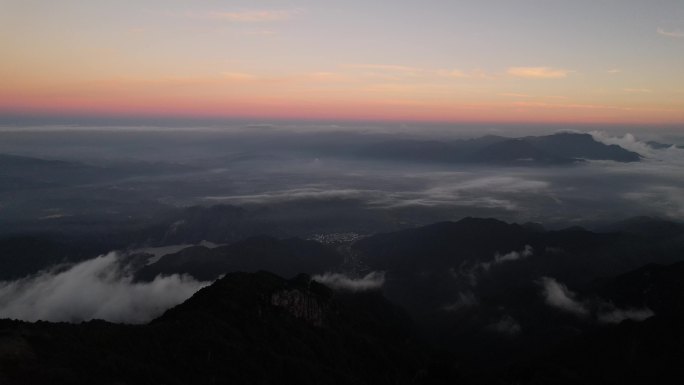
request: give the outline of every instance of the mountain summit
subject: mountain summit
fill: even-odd
[[[409,384],[425,364],[425,356],[413,341],[412,324],[403,311],[388,302],[377,292],[355,293],[337,293],[303,275],[290,280],[266,272],[229,274],[147,325],[126,325],[95,321],[79,324],[72,324],[0,320],[0,384],[85,384],[212,384],[216,383],[249,384],[259,383],[336,384]]]

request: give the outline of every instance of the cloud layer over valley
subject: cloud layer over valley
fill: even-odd
[[[184,301],[209,282],[199,282],[189,277],[176,275],[155,278],[152,282],[134,282],[131,273],[122,262],[117,253],[113,252],[63,269],[55,269],[42,272],[34,276],[11,282],[0,282],[0,318],[9,318],[30,321],[38,320],[76,322],[94,319],[102,319],[113,322],[130,323],[146,323],[167,309]]]

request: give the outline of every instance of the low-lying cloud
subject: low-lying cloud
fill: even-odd
[[[543,288],[542,294],[546,303],[551,306],[578,316],[584,317],[589,315],[589,309],[581,302],[576,299],[576,295],[563,284],[552,278],[544,277],[540,281]]]
[[[203,197],[206,201],[235,203],[240,204],[267,204],[287,202],[302,200],[350,199],[377,199],[382,193],[378,191],[365,190],[359,189],[343,189],[325,188],[308,187],[268,192],[246,195],[216,196]]]
[[[494,259],[490,262],[485,262],[481,264],[482,268],[487,271],[493,266],[499,265],[505,263],[527,258],[532,256],[534,251],[531,245],[526,245],[522,251],[512,251],[503,255],[498,253],[496,254]]]
[[[352,278],[344,274],[338,273],[328,273],[313,276],[312,280],[316,281],[337,290],[360,291],[376,290],[382,287],[385,282],[385,272],[371,272],[360,278]]]
[[[516,335],[520,333],[522,329],[520,325],[514,318],[509,315],[504,315],[501,319],[494,323],[488,325],[487,329],[491,331],[496,332],[507,335],[512,336]]]
[[[246,173],[243,177],[256,178],[254,184],[259,187],[252,191],[225,189],[216,193],[203,194],[200,203],[223,203],[241,205],[283,205],[312,201],[335,201],[340,204],[349,204],[372,215],[374,210],[389,210],[423,216],[418,222],[426,223],[444,220],[452,220],[467,216],[487,216],[515,222],[541,222],[553,227],[569,226],[586,219],[605,221],[643,215],[681,218],[682,207],[676,195],[663,190],[653,191],[662,187],[684,188],[680,176],[684,167],[684,149],[674,147],[660,148],[631,135],[617,136],[610,133],[593,132],[595,139],[607,144],[617,144],[641,154],[645,157],[641,162],[588,161],[572,167],[505,167],[461,165],[449,168],[438,165],[415,164],[405,168],[390,162],[375,162],[323,157],[315,162],[309,158],[270,163],[252,163],[261,173]],[[247,164],[245,169],[231,169],[229,174],[212,175],[211,178],[235,177],[234,172],[252,171]],[[659,196],[655,200],[650,196],[639,200],[642,193]],[[602,184],[591,183],[597,178],[607,181]],[[597,204],[596,196],[606,197]]]
[[[533,246],[525,245],[524,249],[520,251],[513,251],[503,254],[496,253],[493,260],[482,262],[469,262],[465,261],[460,265],[458,269],[452,268],[448,272],[456,279],[464,279],[472,286],[477,286],[480,276],[488,272],[494,267],[503,264],[524,259],[533,256],[534,252]]]
[[[0,282],[0,318],[9,318],[30,321],[42,320],[60,322],[77,322],[94,319],[102,319],[113,322],[128,323],[145,323],[160,315],[167,309],[184,301],[210,282],[198,282],[190,277],[177,275],[156,277],[153,281],[144,283],[134,282],[132,274],[121,261],[117,253],[113,252],[72,266],[65,270],[54,270],[46,271],[32,277],[10,282]]]
[[[655,315],[651,309],[647,308],[635,309],[636,308],[626,309],[622,309],[614,308],[611,310],[599,312],[597,316],[599,321],[605,323],[612,323],[617,324],[625,320],[639,321],[637,322],[643,321]]]
[[[542,291],[545,301],[548,305],[583,318],[589,317],[594,312],[596,320],[602,323],[611,323],[616,324],[626,320],[639,321],[643,321],[653,316],[654,312],[648,308],[639,308],[619,309],[609,302],[599,299],[591,301],[581,301],[576,298],[576,294],[568,289],[565,285],[552,278],[544,277],[539,282],[542,286]]]
[[[684,149],[680,148],[673,144],[662,143],[663,147],[656,147],[650,142],[642,140],[631,133],[627,133],[621,136],[615,136],[599,131],[589,132],[595,140],[604,144],[611,145],[617,145],[626,149],[637,153],[645,157],[650,160],[661,162],[673,163],[681,165],[684,161]]]

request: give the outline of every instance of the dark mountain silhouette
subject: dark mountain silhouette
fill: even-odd
[[[684,236],[684,224],[659,218],[641,216],[643,217],[635,217],[613,223],[602,227],[599,231],[606,232],[620,232],[651,237],[673,237]]]
[[[547,165],[570,164],[585,160],[610,160],[620,162],[635,162],[641,160],[641,155],[616,145],[607,145],[597,141],[590,134],[570,133],[559,133],[546,136],[533,136],[514,139],[496,136],[486,136],[478,139],[442,141],[401,140],[387,141],[370,144],[356,151],[356,155],[380,159],[387,159],[420,162],[494,164]]]
[[[467,161],[467,157],[475,151],[500,142],[506,141],[508,138],[497,136],[484,136],[484,137],[462,140],[452,140],[448,141],[430,140],[405,139],[401,140],[387,140],[374,143],[365,146],[357,150],[355,155],[380,159],[388,159],[412,162],[431,162],[450,163]]]
[[[205,240],[217,243],[223,243],[234,242],[247,237],[263,234],[271,234],[279,232],[272,225],[258,219],[256,215],[243,208],[229,205],[214,205],[209,207],[201,206],[192,206],[174,211],[154,225],[133,234],[137,239],[154,245],[198,243]]]
[[[507,268],[524,268],[530,271],[524,274],[525,279],[534,279],[534,274],[553,274],[577,283],[586,283],[601,276],[609,276],[634,269],[651,262],[672,262],[678,260],[682,249],[677,242],[680,233],[662,234],[646,234],[637,237],[628,233],[596,233],[580,228],[571,228],[559,231],[545,231],[541,226],[510,224],[494,219],[467,218],[456,222],[446,222],[397,232],[374,235],[356,242],[353,247],[370,269],[385,270],[390,274],[414,275],[423,270],[446,272],[450,269],[457,270],[483,263],[492,262],[496,255],[522,251],[527,245],[533,249],[532,255],[515,263],[501,265]],[[678,224],[670,223],[672,227],[677,229]]]
[[[523,138],[523,140],[544,151],[563,157],[596,160],[611,160],[619,162],[633,162],[641,160],[641,156],[635,152],[629,151],[617,145],[609,145],[596,141],[591,134],[569,133],[559,133],[553,135]]]
[[[684,149],[684,145],[679,145],[668,143],[663,143],[655,141],[648,141],[647,144],[651,147],[655,149],[665,149],[670,148],[674,146],[675,148]]]
[[[373,268],[382,270],[414,272],[416,268],[431,267],[443,268],[467,259],[484,260],[489,259],[496,251],[518,249],[523,247],[533,233],[522,226],[515,224],[510,224],[494,219],[466,218],[457,222],[444,222],[417,228],[404,230],[392,233],[378,234],[358,241],[353,247],[364,255],[364,261]]]
[[[401,310],[384,300],[379,293],[336,293],[302,275],[289,281],[269,273],[261,272],[252,274],[238,273],[228,275],[147,325],[133,326],[94,321],[80,324],[30,323],[6,320],[0,321],[0,382],[7,384],[207,384],[221,383],[242,384],[266,383],[331,384],[410,384],[425,370],[426,356],[413,337],[411,322]]]
[[[0,181],[6,181],[21,189],[30,188],[66,186],[75,184],[111,181],[121,178],[144,175],[161,175],[186,172],[196,169],[186,165],[156,162],[125,162],[103,165],[96,165],[73,161],[55,160],[50,160],[31,157],[5,154],[0,154]],[[8,185],[4,186],[0,190],[9,189]]]
[[[586,294],[610,300],[611,305],[627,308],[647,307],[653,311],[653,316],[641,322],[625,320],[616,325],[596,325],[584,328],[579,335],[565,340],[556,346],[533,355],[528,359],[513,364],[509,370],[506,380],[511,383],[531,384],[542,383],[577,384],[642,384],[646,383],[669,384],[679,384],[684,373],[681,364],[684,359],[684,287],[684,262],[669,265],[650,264],[639,269],[615,277],[598,280]]]
[[[21,167],[76,167],[77,163],[55,160],[48,160],[30,157],[6,154],[0,154],[0,164],[2,168]]]
[[[479,384],[483,383],[640,384],[650,380],[660,384],[677,384],[681,378],[680,362],[684,355],[684,333],[681,302],[684,267],[680,263],[670,266],[652,265],[596,283],[592,293],[619,305],[649,304],[656,314],[643,322],[626,321],[613,325],[577,320],[556,312],[544,312],[542,307],[529,306],[524,310],[544,322],[532,328],[528,323],[519,334],[473,333],[452,340],[453,334],[446,333],[441,336],[457,344],[438,352],[420,342],[406,313],[383,298],[379,291],[356,293],[333,291],[303,275],[287,280],[266,272],[229,274],[148,324],[135,326],[93,321],[76,324],[0,320],[0,380],[4,384],[80,384],[84,383],[127,384],[299,383],[308,384]],[[466,316],[484,323],[489,319],[485,308]],[[463,324],[463,315],[449,320]]]
[[[330,248],[317,242],[301,240],[296,238],[281,240],[263,236],[250,238],[227,246],[223,246],[211,249],[201,246],[187,248],[176,253],[163,256],[160,260],[137,271],[135,276],[141,280],[151,280],[158,275],[183,274],[188,274],[199,280],[213,280],[226,272],[243,271],[252,272],[260,270],[267,270],[286,277],[291,277],[301,273],[315,274],[338,269],[343,262],[343,257]]]
[[[0,384],[82,383],[135,384],[283,383],[476,384],[502,383],[638,384],[649,378],[661,384],[677,383],[684,350],[684,265],[677,222],[640,218],[614,224],[615,233],[596,233],[578,227],[557,231],[545,230],[540,224],[510,224],[494,219],[467,218],[457,222],[447,222],[364,238],[353,243],[346,257],[357,260],[360,275],[373,270],[385,271],[386,280],[383,289],[357,293],[334,291],[302,274],[289,281],[271,273],[236,273],[231,271],[271,268],[294,276],[293,271],[323,271],[339,269],[343,256],[314,241],[255,237],[217,248],[192,247],[164,257],[138,271],[138,279],[150,279],[158,274],[187,273],[204,280],[226,275],[146,325],[118,325],[100,321],[72,324],[0,320]],[[544,276],[554,280],[565,289],[565,297],[584,309],[580,315],[549,302],[544,293]],[[630,318],[629,311],[649,311],[645,317]],[[621,314],[606,322],[607,311]]]
[[[676,242],[677,236],[671,237],[636,235],[625,233],[596,233],[580,228],[572,228],[559,231],[546,231],[537,226],[522,226],[491,219],[467,218],[457,222],[448,222],[402,231],[371,236],[355,243],[352,249],[369,270],[381,270],[386,272],[385,294],[390,300],[406,308],[412,314],[427,338],[441,346],[468,358],[469,366],[477,366],[479,361],[496,358],[503,369],[512,351],[521,356],[553,345],[596,323],[594,316],[583,318],[546,304],[543,295],[542,277],[551,277],[589,301],[597,295],[588,290],[599,279],[624,273],[652,262],[671,263],[680,260],[684,254],[684,245]],[[511,333],[516,337],[511,339],[506,333]],[[606,295],[606,302],[613,297]]]
[[[578,162],[580,159],[570,156],[562,155],[542,148],[529,140],[523,139],[511,139],[489,145],[471,154],[466,160],[470,162],[481,163],[495,163],[518,162],[533,164],[565,164]]]
[[[475,382],[536,384],[541,383],[583,384],[604,383],[639,384],[650,378],[659,383],[677,383],[681,377],[679,361],[684,357],[683,298],[684,266],[681,262],[667,265],[650,262],[672,263],[681,260],[684,253],[680,224],[652,218],[639,218],[614,224],[615,233],[594,233],[581,228],[571,228],[560,231],[546,231],[536,226],[520,226],[491,219],[468,219],[453,223],[444,223],[393,233],[372,236],[357,242],[354,247],[368,264],[368,268],[386,270],[385,294],[392,300],[410,310],[426,337],[436,345],[453,352],[453,362],[474,370],[467,377]],[[541,277],[551,277],[568,289],[570,298],[585,309],[586,314],[576,314],[545,302]],[[533,250],[528,256],[521,255],[526,244]],[[508,255],[508,261],[497,263],[497,256]]]
[[[97,177],[98,169],[76,162],[71,162],[56,160],[47,160],[30,157],[4,154],[0,154],[0,178],[11,181],[19,187],[46,187],[64,185],[69,183],[80,182],[93,179]]]
[[[0,281],[9,281],[25,277],[36,273],[41,270],[49,268],[62,263],[74,263],[93,257],[111,250],[107,245],[103,245],[98,242],[93,242],[82,240],[76,242],[41,234],[34,235],[12,236],[0,239]]]
[[[639,308],[646,307],[654,311],[656,315],[661,316],[675,317],[684,319],[684,261],[669,265],[649,264],[638,269],[612,278],[598,280],[587,292],[603,298],[610,298],[616,306],[627,308]]]
[[[381,159],[403,160],[417,162],[455,162],[459,160],[461,155],[456,147],[453,143],[449,143],[437,141],[409,140],[394,140],[371,144],[359,150],[358,155]]]

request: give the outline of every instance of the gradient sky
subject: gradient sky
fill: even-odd
[[[208,0],[0,0],[0,115],[43,115],[231,118],[235,117],[476,122],[527,122],[684,124],[684,0],[459,0],[231,1]]]

